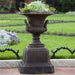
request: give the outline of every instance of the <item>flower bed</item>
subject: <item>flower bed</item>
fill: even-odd
[[[11,45],[18,43],[18,36],[17,38],[16,33],[9,32],[2,30],[0,30],[0,47],[3,47]]]
[[[52,7],[50,7],[50,6],[45,4],[41,1],[34,1],[29,4],[26,4],[25,2],[25,7],[24,8],[20,8],[20,11],[23,12],[52,12],[50,11],[55,12],[56,9]]]

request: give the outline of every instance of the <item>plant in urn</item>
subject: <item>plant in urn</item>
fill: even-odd
[[[33,1],[35,2],[31,2],[30,4],[25,4],[25,7],[23,9],[19,9],[23,12],[21,14],[26,16],[28,18],[29,24],[26,19],[25,21],[26,27],[26,31],[27,31],[32,34],[33,38],[32,42],[24,49],[23,54],[23,58],[22,62],[19,63],[19,69],[20,73],[25,74],[34,74],[49,73],[53,73],[54,71],[54,66],[51,64],[49,56],[49,51],[48,51],[46,47],[45,49],[44,43],[43,45],[40,41],[40,37],[39,39],[41,33],[45,32],[47,30],[46,26],[47,26],[48,19],[47,21],[45,21],[46,17],[53,14],[54,13],[50,11],[48,7],[50,6],[46,5],[40,1]]]

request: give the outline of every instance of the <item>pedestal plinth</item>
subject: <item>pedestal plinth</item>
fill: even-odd
[[[28,47],[24,49],[24,53],[23,56],[24,54],[23,58],[24,57],[22,62],[19,64],[19,67],[20,73],[27,74],[35,74],[48,73],[53,73],[54,72],[54,68],[50,61],[49,57],[49,53],[47,49],[45,47],[43,48],[28,48]]]

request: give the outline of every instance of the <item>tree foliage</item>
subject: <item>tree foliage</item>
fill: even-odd
[[[55,0],[55,6],[58,11],[66,12],[69,11],[75,11],[75,0]]]

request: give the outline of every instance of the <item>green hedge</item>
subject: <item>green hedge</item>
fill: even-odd
[[[71,11],[75,11],[75,0],[55,0],[55,8],[59,11],[64,12]]]

